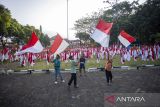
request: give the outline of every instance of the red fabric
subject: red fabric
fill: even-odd
[[[120,35],[126,39],[131,43],[135,41],[135,38],[128,34],[123,30],[120,32]]]
[[[30,47],[34,46],[35,44],[38,40],[38,38],[34,32],[33,31],[32,36],[26,45],[23,46],[21,50],[23,50]]]
[[[47,53],[47,61],[50,62],[50,53]]]
[[[32,59],[32,53],[29,53],[28,62],[31,64],[33,60]]]
[[[154,48],[153,47],[151,48],[152,54],[152,58],[154,61]]]
[[[62,42],[64,40],[62,38],[58,33],[57,36],[56,36],[54,41],[50,49],[51,52],[54,53],[55,53],[58,48]]]
[[[10,49],[5,48],[0,52],[5,55],[9,50]]]
[[[108,23],[104,21],[101,19],[100,19],[96,27],[98,29],[103,32],[107,34],[110,34],[110,31],[112,27],[113,23]]]

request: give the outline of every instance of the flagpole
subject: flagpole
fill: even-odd
[[[68,32],[68,0],[67,1],[67,38],[69,41],[69,38],[68,35],[69,37]]]

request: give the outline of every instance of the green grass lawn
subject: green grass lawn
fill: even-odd
[[[146,64],[151,64],[160,65],[160,60],[153,61],[149,60],[151,61],[141,61],[141,59],[136,60],[138,61],[133,61],[133,60],[132,58],[130,62],[126,61],[125,64],[121,64],[120,60],[120,56],[117,56],[113,58],[113,66],[130,66],[135,67],[133,66],[138,66]],[[35,65],[32,67],[31,66],[21,67],[20,66],[15,68],[17,70],[32,69],[53,69],[54,67],[53,68],[53,63],[49,63],[49,65],[47,65],[45,61],[37,61]],[[88,59],[86,62],[86,68],[89,69],[87,68],[100,67],[104,67],[104,65],[106,61],[104,60],[100,60],[99,64],[98,62],[97,64],[96,58],[91,58],[93,59]],[[70,67],[70,62],[61,62],[61,69],[69,69]]]

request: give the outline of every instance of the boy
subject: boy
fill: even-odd
[[[71,77],[68,83],[68,87],[70,87],[70,84],[71,86],[73,79],[74,81],[74,87],[77,88],[78,88],[77,83],[76,69],[77,63],[73,58],[73,56],[70,56],[69,58],[71,61]]]
[[[83,70],[85,75],[86,75],[85,66],[85,59],[84,54],[82,54],[79,60],[80,65],[79,66],[80,76],[82,76],[82,68]]]
[[[55,71],[55,84],[59,83],[57,81],[57,76],[59,75],[61,79],[62,82],[65,82],[62,77],[60,70],[60,64],[61,66],[60,57],[58,54],[54,60],[53,60]]]

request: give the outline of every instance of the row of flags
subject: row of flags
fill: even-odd
[[[113,23],[108,23],[101,19],[100,19],[96,27],[94,32],[91,36],[92,40],[93,39],[100,44],[101,44],[101,46],[105,47],[109,47],[110,33],[110,31],[112,27]],[[119,35],[118,38],[121,43],[126,47],[128,47],[131,43],[135,42],[135,38],[130,35],[123,30],[122,30]]]
[[[120,56],[120,60],[123,65],[125,61],[130,61],[132,57],[136,62],[138,58],[139,59],[143,61],[150,61],[159,60],[160,58],[160,45],[156,44],[152,45],[146,45],[134,46],[130,48],[128,48],[122,47],[122,44],[116,44],[116,43],[111,45],[107,48],[102,47],[88,47],[88,46],[76,48],[69,48],[65,51],[64,51],[59,54],[61,59],[61,61],[68,62],[68,59],[71,54],[75,60],[79,59],[82,53],[87,59],[97,58],[97,63],[99,63],[101,58],[103,61],[103,59],[108,58],[108,52],[112,59],[113,58],[117,55]],[[12,53],[17,50],[14,46],[12,49],[6,48],[0,51],[0,61],[3,62],[4,60],[8,60],[10,62],[19,61],[20,65],[25,66],[27,65],[25,64],[30,64],[32,67],[36,62],[36,60],[42,60],[47,62],[48,65],[49,63],[49,62],[53,60],[54,56],[49,52],[49,48],[45,48],[41,53],[28,53],[20,55],[16,55]]]
[[[101,19],[100,19],[96,27],[94,32],[91,36],[91,38],[95,40],[96,42],[100,43],[102,47],[109,47],[110,33],[110,31],[112,27],[113,23],[108,23]],[[27,44],[23,46],[21,50],[18,52],[16,52],[16,55],[20,55],[26,53],[39,53],[43,51],[43,49],[44,49],[37,36],[35,33],[36,32],[33,32],[30,39]],[[67,43],[58,33],[57,36],[56,36],[54,41],[50,48],[50,52],[53,54],[59,54],[65,50],[69,45],[69,43]],[[123,30],[122,30],[119,35],[118,38],[122,44],[126,47],[128,47],[131,43],[135,41],[135,38],[128,34]]]

